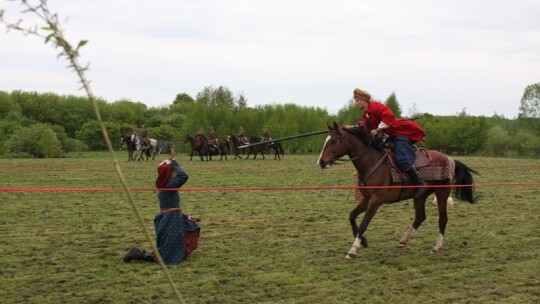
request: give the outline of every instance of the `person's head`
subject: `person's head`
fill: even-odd
[[[359,109],[365,109],[371,100],[371,95],[369,92],[362,90],[358,88],[355,88],[353,92],[353,96],[355,104]]]
[[[157,171],[156,188],[161,188],[165,187],[169,179],[171,178],[173,171],[171,160],[165,160],[157,166]]]
[[[143,126],[144,129],[147,129],[147,125],[145,123]]]

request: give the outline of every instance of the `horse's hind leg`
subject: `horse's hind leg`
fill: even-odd
[[[425,204],[426,198],[414,199],[415,218],[413,223],[407,230],[399,241],[397,246],[400,248],[406,247],[407,243],[414,234],[419,227],[426,219]]]
[[[447,213],[447,200],[451,192],[451,188],[439,188],[436,192],[438,210],[439,218],[439,234],[435,245],[431,251],[435,253],[441,251],[443,247],[444,243],[444,236],[446,225],[448,220]]]

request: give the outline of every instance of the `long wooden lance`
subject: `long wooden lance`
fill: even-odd
[[[311,136],[326,133],[328,133],[328,130],[324,130],[322,131],[318,131],[302,134],[295,135],[279,138],[266,141],[263,141],[255,143],[239,146],[238,149],[239,149],[260,145],[275,142],[292,139],[298,138]]]

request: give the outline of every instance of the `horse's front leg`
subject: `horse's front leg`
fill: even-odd
[[[357,231],[356,237],[354,243],[349,251],[346,256],[347,259],[355,259],[358,255],[358,251],[361,246],[367,247],[367,243],[366,239],[363,234],[365,233],[370,222],[376,213],[381,203],[374,201],[370,201],[363,219]]]
[[[367,201],[366,199],[362,199],[357,205],[350,213],[349,218],[349,220],[354,238],[358,233],[358,227],[356,223],[356,221],[357,217],[367,209]]]

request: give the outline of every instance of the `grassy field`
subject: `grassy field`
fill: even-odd
[[[348,222],[348,215],[354,204],[350,190],[232,191],[223,190],[182,191],[183,210],[202,217],[202,232],[199,248],[185,263],[168,268],[186,303],[540,303],[540,186],[481,186],[496,183],[540,182],[540,160],[455,157],[481,172],[476,178],[481,201],[475,205],[459,202],[450,207],[445,247],[438,255],[429,253],[437,238],[437,209],[430,202],[427,209],[428,217],[406,249],[396,249],[397,242],[413,219],[412,201],[382,206],[367,231],[370,247],[360,251],[360,258],[351,261],[344,258],[353,241]],[[0,192],[0,298],[2,303],[175,303],[176,299],[161,269],[156,265],[145,263],[123,263],[122,258],[133,245],[150,248],[123,191],[104,192]],[[226,187],[350,186],[353,167],[349,164],[322,171],[315,165],[318,155],[287,155],[280,161],[269,159],[200,162],[182,155],[177,158],[191,177],[185,187]],[[109,153],[86,153],[63,159],[0,159],[0,187],[104,187],[121,188]],[[157,162],[127,162],[122,151],[117,153],[122,169],[131,188],[153,188]],[[153,236],[153,218],[158,208],[155,191],[133,191],[136,203]]]

